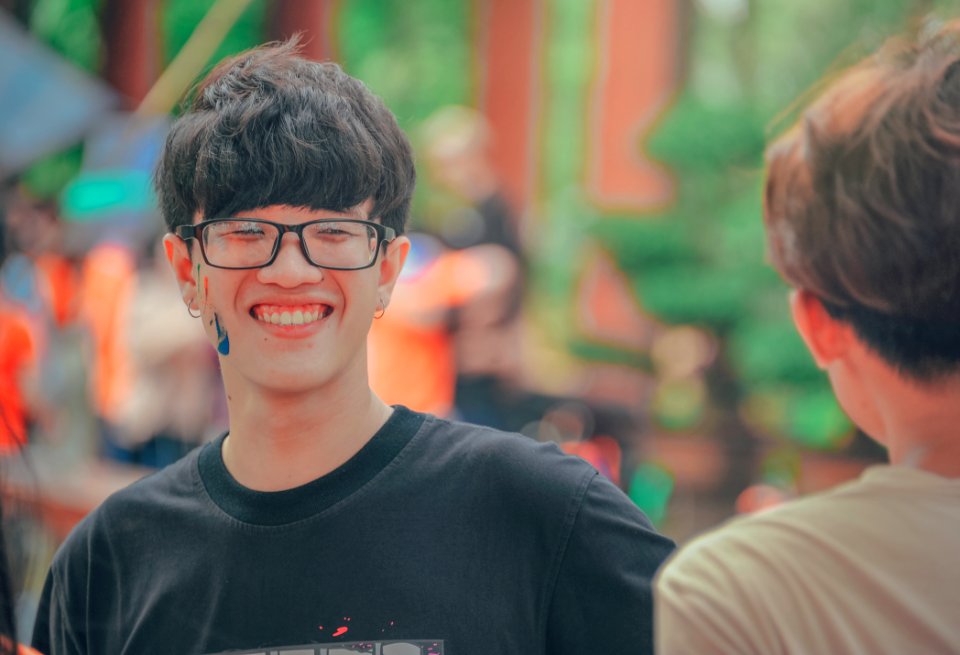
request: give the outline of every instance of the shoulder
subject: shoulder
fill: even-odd
[[[722,525],[692,540],[675,554],[661,573],[659,584],[667,587],[681,583],[692,576],[703,582],[711,580],[719,581],[724,578],[748,578],[749,572],[762,570],[774,575],[783,569],[783,564],[795,557],[796,549],[823,534],[824,524],[830,522],[835,509],[831,502],[835,493],[807,497],[754,515],[733,518]]]
[[[423,441],[432,461],[448,470],[459,470],[466,474],[530,493],[557,491],[582,494],[597,471],[583,459],[566,454],[554,442],[541,443],[523,435],[471,424],[428,416],[423,425]]]
[[[508,432],[497,429],[465,422],[450,420],[427,414],[422,428],[428,434],[432,444],[443,449],[452,450],[462,455],[481,460],[490,459],[502,463],[509,460],[517,460],[523,463],[535,465],[539,462],[567,459],[578,461],[589,467],[583,460],[566,455],[554,442],[539,442],[520,433]]]
[[[450,494],[450,480],[456,480],[454,496],[475,506],[502,508],[503,516],[535,524],[554,520],[569,530],[586,535],[609,531],[648,535],[654,534],[651,524],[635,504],[618,488],[582,458],[564,453],[554,442],[539,442],[524,435],[428,416],[416,441],[421,441],[415,467],[436,482],[432,487],[446,490],[442,496]],[[662,538],[665,546],[658,562],[672,549],[672,543]]]
[[[656,580],[656,614],[658,646],[663,653],[696,652],[709,643],[711,653],[780,653],[785,639],[809,645],[805,652],[829,652],[819,645],[833,623],[824,617],[842,616],[851,587],[871,578],[879,568],[872,563],[870,553],[889,536],[891,523],[884,514],[888,500],[860,480],[750,516],[737,518],[691,541],[677,552],[660,571]]]
[[[846,525],[851,523],[849,500],[858,497],[854,485],[846,485],[825,493],[813,495],[751,516],[734,518],[723,525],[694,539],[676,552],[659,572],[656,582],[658,612],[669,613],[672,606],[682,613],[692,605],[724,615],[732,622],[748,613],[755,623],[768,616],[771,605],[795,604],[819,586],[830,586],[832,576],[841,575],[852,555]]]
[[[785,589],[785,570],[796,562],[793,545],[794,535],[783,529],[781,518],[791,522],[792,509],[785,512],[776,509],[756,516],[737,518],[687,543],[671,556],[655,577],[655,635],[657,652],[666,654],[700,652],[753,654],[780,652],[776,649],[778,629],[770,614],[783,614],[783,608],[772,609],[769,605],[778,603],[776,590]]]
[[[53,563],[54,571],[63,566],[78,565],[85,566],[95,557],[107,556],[119,534],[143,532],[144,526],[156,525],[166,512],[182,512],[190,504],[182,502],[187,498],[196,497],[199,483],[196,467],[197,450],[182,459],[159,471],[151,473],[112,494],[99,506],[92,511],[75,526],[58,551]]]
[[[200,484],[200,480],[197,468],[197,459],[202,446],[181,459],[158,471],[151,473],[109,496],[97,511],[100,514],[117,515],[149,509],[160,509],[167,508],[179,498],[195,496]]]
[[[661,585],[666,592],[695,579],[702,581],[697,589],[704,590],[707,580],[719,585],[745,587],[750,583],[767,587],[776,582],[797,592],[815,583],[827,586],[835,585],[837,573],[849,575],[849,566],[870,561],[878,552],[875,548],[863,549],[864,545],[885,542],[889,551],[897,540],[891,538],[891,526],[910,526],[909,518],[919,516],[924,507],[907,496],[906,488],[916,480],[907,479],[913,472],[901,473],[886,466],[868,470],[861,478],[821,493],[811,495],[758,514],[734,519],[724,525],[697,538],[679,551],[662,573]]]

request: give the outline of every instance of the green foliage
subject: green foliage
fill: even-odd
[[[710,174],[731,166],[757,167],[764,145],[763,122],[753,105],[718,105],[708,103],[690,94],[684,94],[671,109],[647,143],[650,156],[688,174]]]
[[[101,0],[35,0],[29,14],[29,30],[40,40],[80,69],[95,73],[99,66],[102,40],[98,16]],[[73,146],[66,150],[52,154],[33,164],[23,172],[22,182],[29,193],[39,199],[54,199],[69,181],[79,172],[82,160],[82,146]]]
[[[672,216],[638,221],[636,217],[608,217],[589,225],[588,234],[599,241],[622,265],[625,271],[642,271],[650,267],[675,264],[686,261],[693,261],[694,254],[689,236],[682,223]]]
[[[36,0],[33,6],[29,22],[31,32],[78,67],[88,71],[95,72],[99,65],[102,39],[99,24],[98,14],[100,7],[100,0]]]
[[[657,387],[650,409],[651,415],[659,426],[668,430],[686,432],[698,428],[704,418],[707,408],[706,388],[702,380],[697,377],[688,377],[680,379],[663,381]]]
[[[785,306],[776,316],[741,322],[731,334],[728,343],[729,354],[744,389],[746,412],[762,432],[786,437],[807,448],[822,450],[836,449],[845,444],[851,433],[851,424],[837,403],[822,371],[818,370],[790,320]]]
[[[720,331],[735,323],[743,316],[753,290],[753,279],[748,271],[733,267],[722,268],[682,265],[671,266],[667,265],[647,270],[635,279],[643,306],[669,323],[696,323],[711,326]]]
[[[665,518],[667,506],[674,490],[675,482],[671,473],[663,466],[650,462],[639,465],[628,483],[628,494],[631,499],[647,516],[655,526],[660,526]]]
[[[549,220],[552,225],[563,228],[564,223],[555,216],[569,200],[573,187],[579,188],[585,157],[585,141],[587,134],[585,117],[590,93],[590,77],[596,62],[595,45],[591,38],[591,31],[594,27],[596,7],[593,3],[576,0],[554,0],[546,3],[544,47],[544,96],[542,106],[541,132],[543,136],[542,177]]]
[[[161,20],[161,36],[163,60],[164,65],[169,64],[180,51],[190,38],[197,26],[217,0],[165,0]],[[236,22],[227,33],[196,78],[200,79],[222,59],[263,43],[265,36],[267,0],[253,0]]]
[[[379,0],[346,0],[339,13],[339,36],[340,58],[346,70],[362,80],[381,97],[396,115],[402,127],[412,131],[438,107],[449,104],[468,104],[473,91],[469,74],[472,47],[468,22],[470,7],[469,3],[440,0],[418,0],[415,11],[408,3]]]
[[[595,27],[597,7],[594,3],[577,0],[551,0],[544,5],[543,66],[543,87],[538,130],[540,138],[539,205],[535,209],[536,237],[528,243],[533,260],[533,298],[537,319],[546,324],[559,343],[576,344],[581,339],[576,330],[574,298],[584,253],[591,244],[598,242],[610,251],[626,242],[617,236],[617,227],[623,227],[632,221],[603,217],[587,199],[582,185],[587,138],[586,119],[592,73],[597,55],[591,32]]]
[[[572,354],[585,360],[627,366],[643,370],[650,371],[653,367],[650,358],[644,353],[639,353],[618,348],[614,346],[580,339],[572,339],[569,344],[569,348]]]
[[[750,387],[757,387],[784,382],[802,385],[822,386],[825,377],[814,365],[811,357],[797,333],[789,317],[788,311],[785,306],[781,316],[765,320],[761,318],[741,321],[729,335],[728,348],[732,360],[741,380]]]
[[[54,200],[65,187],[79,172],[81,168],[83,152],[82,146],[78,145],[68,149],[48,156],[33,164],[23,173],[21,181],[28,192],[35,198],[45,200]]]
[[[817,388],[808,388],[796,394],[788,405],[784,428],[790,436],[805,446],[814,449],[825,450],[834,449],[844,443],[851,434],[851,424],[839,406],[833,394],[825,384]]]
[[[852,426],[840,407],[827,384],[817,385],[765,385],[747,392],[744,404],[744,415],[750,423],[759,430],[776,438],[785,438],[802,447],[815,450],[831,450],[843,446],[852,435]]]

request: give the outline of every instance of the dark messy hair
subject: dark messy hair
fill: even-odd
[[[369,216],[403,233],[416,180],[411,147],[392,113],[362,82],[346,74],[337,64],[313,62],[300,57],[297,37],[282,43],[262,46],[222,62],[199,84],[193,100],[169,132],[155,177],[160,207],[168,228],[192,223],[197,212],[204,218],[232,216],[247,210],[280,204],[316,209],[347,211],[370,198],[374,202]]]
[[[954,22],[923,34],[917,41],[891,40],[878,53],[839,76],[804,114],[798,123],[768,149],[764,209],[770,259],[786,281],[819,297],[832,317],[847,321],[866,344],[907,377],[926,381],[960,370],[960,23]]]

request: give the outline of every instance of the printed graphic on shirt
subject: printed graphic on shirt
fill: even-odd
[[[229,651],[229,655],[444,655],[443,640],[390,640],[388,641],[314,644],[295,646],[272,647],[265,649],[261,649],[242,651]],[[225,652],[218,655],[227,655]]]

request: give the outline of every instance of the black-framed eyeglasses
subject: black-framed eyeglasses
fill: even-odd
[[[289,231],[298,236],[304,257],[314,266],[336,270],[358,270],[373,266],[377,259],[381,244],[390,243],[396,238],[395,230],[372,221],[349,219],[319,219],[295,225],[288,225],[260,219],[238,217],[209,219],[193,225],[179,225],[174,232],[182,239],[197,239],[204,261],[212,267],[235,270],[260,268],[272,265],[278,254],[282,236]]]

